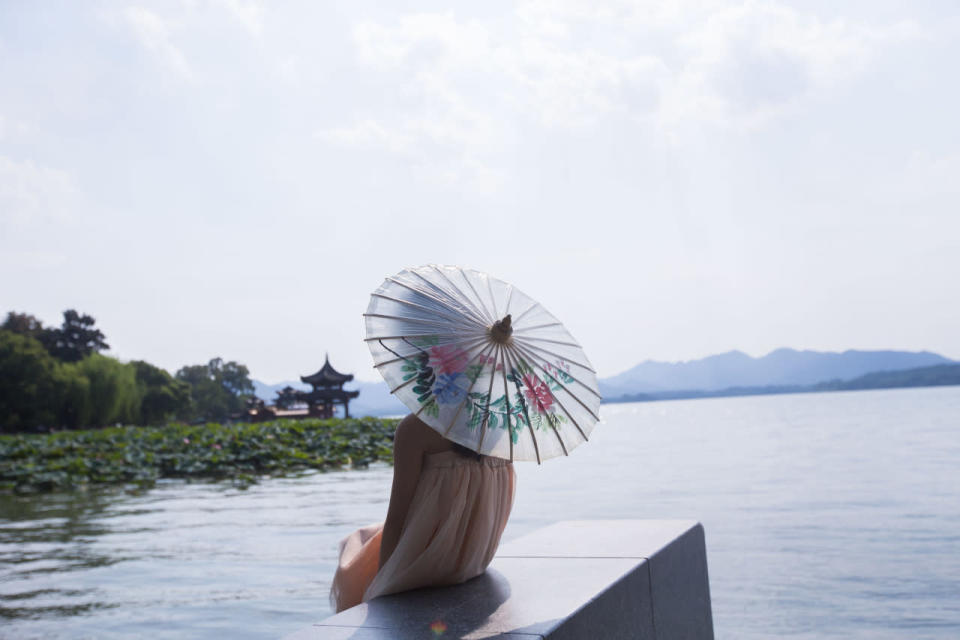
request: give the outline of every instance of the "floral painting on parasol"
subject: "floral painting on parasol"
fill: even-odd
[[[447,438],[480,453],[512,460],[543,460],[566,454],[588,438],[599,417],[600,396],[595,372],[578,343],[553,315],[514,286],[478,271],[453,266],[429,265],[407,269],[389,278],[372,294],[365,316],[365,338],[378,369],[396,396],[420,419]]]

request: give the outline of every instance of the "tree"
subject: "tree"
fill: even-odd
[[[185,416],[189,413],[190,405],[190,386],[185,382],[176,379],[165,370],[143,361],[132,361],[129,366],[134,368],[136,381],[140,397],[140,424],[161,424],[176,416]]]
[[[116,423],[134,424],[139,421],[140,400],[136,380],[135,368],[103,355],[95,353],[89,355],[74,366],[88,379],[89,385],[87,418],[85,426],[101,427]]]
[[[232,414],[242,411],[245,406],[245,397],[251,394],[254,389],[247,367],[233,361],[225,362],[220,358],[213,358],[205,365],[183,366],[174,377],[190,385],[193,419],[212,420],[228,420]]]
[[[211,361],[209,365],[216,379],[218,373],[220,383],[230,394],[237,396],[253,395],[254,391],[254,387],[249,375],[249,371],[247,367],[232,361],[224,363],[221,358],[216,358]]]
[[[77,362],[90,355],[109,348],[103,333],[94,327],[95,319],[87,314],[82,315],[72,309],[63,312],[64,319],[61,328],[43,331],[40,338],[49,352],[55,357],[65,362]]]
[[[60,402],[58,410],[58,426],[73,429],[83,428],[91,425],[92,407],[90,397],[90,381],[82,371],[77,363],[66,363],[58,362],[59,382],[61,386]]]
[[[5,432],[19,431],[41,427],[47,427],[56,425],[58,410],[61,400],[57,363],[35,338],[0,329],[0,429]]]
[[[31,314],[23,313],[17,313],[10,311],[3,324],[0,328],[15,333],[40,340],[42,335],[47,330],[43,326],[41,321]]]

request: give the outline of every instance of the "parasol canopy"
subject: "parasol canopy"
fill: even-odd
[[[452,266],[428,265],[404,270],[389,278],[372,294],[365,316],[365,338],[378,369],[393,392],[415,415],[446,438],[485,455],[514,460],[543,460],[567,454],[588,438],[599,417],[600,396],[594,371],[578,343],[555,317],[535,301],[511,285],[478,271]]]

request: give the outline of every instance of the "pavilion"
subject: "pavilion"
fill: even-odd
[[[353,380],[354,375],[337,372],[330,364],[327,356],[321,369],[312,375],[300,377],[301,381],[312,386],[313,390],[299,394],[299,399],[308,404],[308,414],[313,417],[332,418],[335,405],[340,404],[344,407],[344,417],[349,419],[349,400],[355,398],[359,395],[359,391],[347,391],[342,388],[345,383]]]

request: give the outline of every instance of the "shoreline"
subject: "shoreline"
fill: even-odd
[[[377,461],[392,462],[392,442],[397,420],[376,418],[280,420],[270,422],[190,425],[175,423],[162,426],[120,426],[95,429],[57,431],[52,433],[0,435],[0,492],[21,495],[63,490],[80,490],[97,485],[136,484],[146,488],[158,480],[170,478],[200,478],[212,480],[233,480],[240,488],[256,483],[259,477],[306,469],[327,470],[348,466],[361,467]]]
[[[956,386],[960,386],[960,365],[937,365],[939,366],[909,370],[876,372],[849,380],[834,380],[808,385],[775,385],[730,387],[713,391],[707,390],[675,390],[646,393],[626,394],[601,401],[606,404],[713,398],[798,394],[845,391],[859,391]]]

